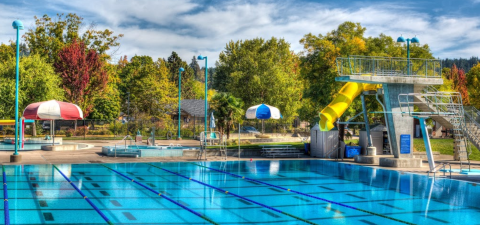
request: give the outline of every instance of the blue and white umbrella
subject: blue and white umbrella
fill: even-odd
[[[261,119],[262,121],[262,133],[264,133],[264,120],[267,119],[278,119],[283,118],[278,108],[264,104],[260,104],[262,105],[256,105],[251,107],[247,109],[246,114],[246,118],[249,119]]]
[[[247,119],[278,119],[282,118],[282,116],[278,108],[264,104],[260,104],[262,105],[256,105],[251,107],[247,109],[246,116]]]

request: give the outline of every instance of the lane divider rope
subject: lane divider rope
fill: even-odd
[[[3,187],[4,203],[4,224],[6,225],[10,225],[9,209],[8,196],[7,181],[6,177],[5,168],[2,164]]]
[[[198,183],[216,190],[228,195],[229,194],[241,199],[255,204],[274,211],[280,213],[309,224],[316,225],[318,224],[316,223],[315,223],[306,219],[301,218],[297,216],[287,213],[275,208],[244,197],[236,194],[217,187],[211,185],[192,178],[190,177],[185,176],[176,172],[171,171],[167,169],[162,168],[149,163],[146,163],[146,164],[156,168],[172,174],[176,175],[194,182]]]
[[[211,219],[200,213],[193,210],[174,200],[164,195],[137,181],[105,165],[101,164],[100,164],[109,170],[133,182],[134,183],[139,185],[154,193],[159,196],[177,205],[199,217],[215,225],[219,225],[219,224]]]
[[[254,182],[277,188],[283,190],[301,195],[319,200],[344,207],[359,211],[387,219],[410,225],[416,225],[413,223],[409,222],[398,219],[373,212],[361,209],[351,206],[337,202],[322,198],[301,192],[275,185],[271,184],[265,182],[250,178],[244,176],[240,176],[235,174],[209,167],[190,162],[191,164],[208,169],[226,174],[230,175],[234,177]]]
[[[113,224],[99,209],[76,185],[66,176],[64,174],[61,170],[54,165],[52,165],[67,181],[74,189],[76,189],[79,194],[91,205],[94,209],[109,225],[113,225]]]

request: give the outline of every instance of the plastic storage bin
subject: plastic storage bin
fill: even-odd
[[[352,158],[356,155],[359,155],[361,151],[361,146],[348,146],[348,144],[345,148],[346,154],[345,153],[347,159],[348,158]]]

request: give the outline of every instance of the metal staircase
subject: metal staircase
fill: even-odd
[[[418,114],[428,115],[437,122],[448,129],[452,129],[453,131],[455,147],[454,155],[454,159],[461,162],[468,161],[469,163],[469,156],[472,152],[468,143],[469,141],[478,149],[480,149],[480,125],[476,119],[480,116],[480,112],[473,107],[463,107],[461,94],[457,92],[441,92],[430,86],[428,86],[421,93],[414,95],[414,104],[423,112],[415,112]]]

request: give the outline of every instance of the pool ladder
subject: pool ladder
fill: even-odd
[[[135,143],[135,147],[136,147],[138,151],[139,149],[136,143],[137,142],[134,142],[132,137],[130,135],[126,135],[124,138],[117,143],[115,145],[115,153],[114,151],[115,157],[114,155],[115,159],[117,157],[116,153],[117,155],[117,147],[118,143],[125,141],[124,142],[124,152],[128,152],[126,151],[127,149],[127,139],[131,140],[130,141],[130,145],[132,142]],[[138,158],[138,155],[137,156]]]
[[[430,177],[430,173],[433,173],[433,178],[437,177],[436,176],[437,168],[441,167],[443,170],[443,176],[446,177],[446,167],[448,164],[449,168],[449,177],[452,178],[452,168],[450,163],[443,163],[439,164],[435,167],[433,171],[428,171],[427,174],[428,172],[428,177]]]

